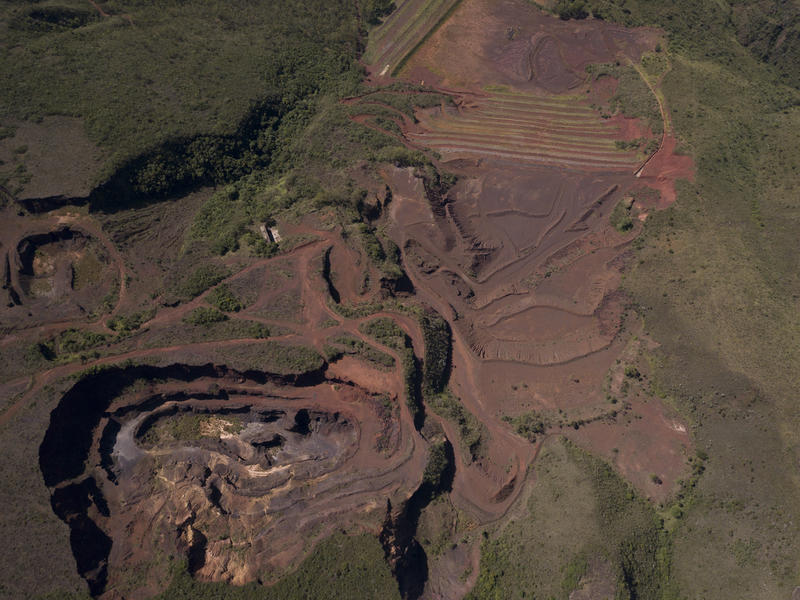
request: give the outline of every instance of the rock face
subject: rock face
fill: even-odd
[[[62,399],[40,450],[40,462],[56,513],[68,524],[79,571],[88,581],[93,596],[143,598],[157,591],[169,572],[168,555],[184,561],[195,578],[239,584],[267,579],[301,557],[313,542],[340,526],[361,525],[378,530],[387,501],[401,504],[418,488],[426,453],[424,444],[416,444],[395,409],[387,415],[385,403],[358,386],[323,380],[297,383],[263,373],[259,382],[223,368],[176,366],[170,368],[138,367],[110,370],[80,381]],[[133,586],[132,577],[144,570],[152,584]],[[131,381],[150,379],[147,391],[132,391]]]

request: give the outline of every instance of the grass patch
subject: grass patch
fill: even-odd
[[[98,358],[100,354],[97,348],[113,342],[113,337],[106,334],[70,328],[49,339],[29,344],[23,353],[24,365],[30,368],[42,368],[49,363],[67,363],[79,360],[83,362]],[[18,362],[8,355],[6,358],[9,371],[15,371],[11,364]],[[19,367],[23,365],[13,365]]]
[[[89,286],[100,282],[104,271],[107,266],[98,256],[93,248],[90,245],[73,264],[73,288],[79,291]]]
[[[420,317],[420,325],[422,329],[425,347],[423,378],[422,382],[424,393],[432,395],[443,393],[449,378],[451,355],[451,333],[449,325],[441,316],[433,312],[423,312]]]
[[[682,151],[695,157],[696,180],[678,184],[678,201],[672,208],[648,216],[634,269],[625,276],[625,289],[643,313],[646,332],[661,346],[652,353],[653,380],[660,393],[690,420],[694,441],[707,452],[702,478],[691,477],[691,489],[670,510],[675,513],[673,579],[686,597],[725,598],[736,597],[769,598],[790,596],[800,576],[796,558],[800,553],[800,509],[795,501],[797,484],[791,478],[800,445],[800,422],[794,400],[799,385],[800,335],[795,301],[800,291],[796,260],[796,235],[800,222],[796,180],[800,161],[795,132],[800,128],[800,91],[783,83],[800,82],[799,61],[779,63],[767,21],[780,24],[786,8],[746,1],[723,5],[709,0],[662,3],[627,0],[624,7],[614,2],[593,1],[609,18],[627,25],[659,24],[666,29],[671,67],[661,86]],[[743,547],[760,547],[749,560],[741,560]],[[711,574],[727,573],[722,581]],[[797,53],[797,44],[786,55]]]
[[[502,526],[482,543],[480,569],[477,584],[467,599],[540,597],[566,600],[577,586],[590,558],[608,562],[616,580],[618,598],[656,599],[669,595],[667,557],[664,553],[665,538],[653,509],[642,499],[603,462],[580,450],[565,440],[555,440],[546,444],[536,464],[537,481],[530,491],[525,515]]]
[[[161,417],[152,422],[142,435],[142,442],[146,445],[152,447],[171,442],[194,442],[206,438],[219,438],[221,433],[238,433],[244,428],[239,415],[227,415],[223,417],[210,414],[187,412],[178,412],[178,413]]]
[[[643,119],[648,125],[654,135],[659,136],[663,133],[664,129],[658,101],[654,94],[633,66],[612,63],[593,64],[586,67],[587,72],[595,79],[606,76],[615,77],[618,81],[617,91],[609,101],[608,106],[602,109],[611,114],[621,113],[629,117],[635,117]]]
[[[419,362],[414,353],[412,341],[408,335],[399,327],[395,321],[388,317],[380,317],[361,324],[360,329],[363,333],[375,339],[386,346],[396,350],[401,354],[406,403],[411,413],[417,427],[421,427],[424,416],[424,409],[422,403],[421,385],[423,380],[423,374]]]
[[[264,306],[252,312],[262,318],[280,321],[288,321],[294,323],[301,323],[304,321],[302,297],[299,289],[295,287],[274,294]]]

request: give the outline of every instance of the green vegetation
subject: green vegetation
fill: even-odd
[[[423,473],[423,485],[430,489],[433,497],[439,492],[443,491],[447,483],[447,474],[452,468],[451,458],[449,455],[449,443],[445,440],[432,443],[431,445],[427,464]]]
[[[616,598],[658,599],[675,597],[670,582],[666,536],[652,507],[642,499],[605,463],[587,454],[565,440],[556,440],[546,444],[537,463],[537,482],[530,490],[526,514],[503,525],[483,543],[478,581],[468,599],[536,597],[566,599],[578,584],[591,556],[608,564],[617,590]]]
[[[642,58],[641,69],[650,82],[663,75],[663,91],[682,150],[696,159],[696,179],[678,184],[679,200],[672,209],[650,213],[624,286],[643,316],[646,333],[660,345],[649,355],[654,389],[689,420],[693,442],[701,447],[674,502],[659,509],[666,523],[603,463],[566,444],[547,444],[537,463],[537,485],[529,490],[528,513],[501,526],[485,541],[475,598],[536,596],[566,598],[598,560],[610,566],[620,598],[788,598],[799,580],[800,520],[796,474],[800,426],[795,400],[800,384],[800,332],[796,302],[800,292],[797,257],[800,102],[798,61],[798,26],[792,2],[737,0],[559,0],[554,7],[565,19],[592,15],[631,26],[656,25],[666,28],[668,43]],[[0,7],[4,23],[0,65],[6,92],[0,100],[1,118],[67,114],[84,118],[89,136],[105,149],[107,185],[93,195],[93,206],[115,210],[134,200],[162,198],[198,185],[224,183],[200,210],[185,240],[185,250],[272,256],[280,249],[255,233],[254,225],[331,206],[351,224],[380,268],[396,253],[377,229],[362,224],[363,192],[347,170],[367,159],[418,168],[434,198],[454,182],[423,156],[349,119],[361,108],[391,129],[393,110],[341,105],[340,97],[362,93],[356,56],[363,43],[359,28],[377,24],[391,7],[385,0],[350,3],[203,3],[187,11],[185,3],[102,2],[110,17],[74,0],[59,4],[8,2]],[[34,458],[54,397],[49,388],[23,409],[6,433],[3,489],[9,490],[5,540],[24,557],[45,551],[53,560],[44,585],[78,587],[63,525],[54,520]],[[378,542],[368,535],[351,538],[336,534],[273,588],[198,583],[179,568],[164,598],[338,597],[397,597]],[[421,388],[431,409],[457,423],[463,444],[472,451],[477,421],[447,391],[450,335],[440,317],[427,316],[423,372],[406,333],[389,319],[369,321],[361,330],[401,354],[407,401],[416,421],[422,413]],[[215,358],[235,368],[297,374],[321,368],[323,360],[312,348],[264,342],[215,349]],[[207,308],[194,310],[176,330],[149,333],[146,342],[267,336],[268,328]],[[593,68],[594,76],[615,76],[621,82],[608,110],[643,117],[658,134],[662,121],[654,95],[634,68],[616,63]],[[55,339],[34,343],[26,354],[37,364],[91,354],[108,340],[101,334],[69,330]],[[227,270],[195,261],[171,290],[184,299],[194,298],[226,278]],[[429,93],[403,97],[383,91],[367,97],[413,117],[413,106],[441,101]],[[36,594],[26,583],[43,571],[18,569],[19,559],[10,562],[0,593]],[[547,428],[540,416],[530,413],[510,419],[517,433],[532,440]],[[447,447],[434,444],[424,480],[432,485],[442,481]],[[139,313],[112,318],[108,325],[122,335],[138,329],[149,317]],[[616,206],[610,218],[619,231],[632,229],[630,208]],[[88,261],[75,271],[76,288],[91,280],[99,266]],[[363,316],[384,304],[335,307],[342,315]],[[226,310],[245,299],[231,284],[218,304]],[[117,305],[119,289],[115,284],[93,317]],[[198,435],[201,425],[190,420],[177,429],[180,436]],[[13,168],[15,185],[31,177],[20,163]],[[639,370],[628,365],[625,380],[640,379]],[[415,24],[411,38],[425,30]]]
[[[283,375],[295,375],[319,371],[324,365],[324,359],[312,348],[305,346],[287,344],[275,341],[264,341],[216,348],[215,353],[218,361],[234,369],[245,371],[261,371]]]
[[[212,290],[207,297],[207,301],[219,310],[223,312],[237,312],[243,308],[243,305],[239,298],[233,293],[227,285],[221,284]]]
[[[386,278],[394,280],[401,278],[404,274],[400,263],[400,252],[396,245],[390,240],[380,234],[375,228],[363,223],[353,224],[353,229],[365,253],[370,260],[381,272]]]
[[[425,353],[423,364],[424,366],[422,382],[423,390],[426,395],[441,394],[446,387],[450,372],[451,348],[451,334],[449,324],[439,315],[434,312],[424,312],[420,318],[420,323],[424,337]]]
[[[417,1],[406,2],[370,35],[364,58],[367,62],[374,63],[380,61],[381,68],[388,64],[389,70],[387,74],[395,75],[402,68],[408,59],[436,30],[452,13],[458,5],[460,0],[426,0],[421,2]],[[392,42],[385,51],[383,47],[389,39]]]
[[[470,462],[482,457],[484,453],[484,447],[488,433],[485,427],[473,414],[466,410],[461,401],[447,388],[444,392],[426,397],[427,406],[436,414],[452,422],[457,428],[459,436],[459,446]]]
[[[176,290],[179,295],[185,299],[191,299],[201,294],[208,289],[222,281],[228,274],[227,270],[213,264],[202,264],[183,279],[178,285]]]
[[[101,279],[106,266],[105,262],[100,259],[94,249],[90,247],[73,264],[73,289],[80,290],[90,285],[98,283]]]
[[[155,308],[137,312],[127,315],[118,315],[112,318],[107,322],[107,326],[113,331],[121,335],[127,334],[139,329],[143,324],[151,319],[155,316]]]
[[[211,422],[211,417],[207,415],[191,413],[187,414],[182,413],[169,418],[163,419],[163,424],[158,432],[153,426],[145,435],[143,440],[147,443],[157,443],[162,440],[159,436],[164,434],[177,441],[181,441],[185,442],[196,441],[204,437],[209,437],[208,429],[207,425]]]
[[[355,356],[361,359],[380,369],[390,369],[395,367],[395,360],[392,356],[380,351],[359,339],[351,335],[343,334],[329,339],[329,344],[333,344],[339,347],[343,348],[344,353]]]
[[[108,341],[109,336],[105,334],[71,328],[59,333],[55,340],[55,352],[58,354],[64,353],[73,354],[82,352],[89,350],[105,343]]]
[[[637,368],[633,365],[626,365],[624,371],[625,377],[632,379],[641,379],[641,374]]]
[[[616,230],[623,233],[629,231],[633,228],[633,220],[631,217],[631,202],[624,199],[619,201],[613,210],[610,216],[610,223]]]
[[[391,108],[403,114],[411,119],[416,121],[415,112],[416,108],[429,108],[447,104],[452,105],[453,101],[451,97],[440,93],[430,91],[421,87],[398,82],[391,85],[372,91],[360,97],[360,102],[354,106],[354,114],[375,114],[389,116],[396,116],[387,107]],[[384,109],[373,112],[369,109],[380,109]]]
[[[399,352],[401,356],[406,403],[409,409],[417,427],[421,427],[424,414],[423,410],[421,390],[421,383],[423,379],[419,361],[414,353],[412,342],[409,336],[397,324],[394,320],[388,317],[378,317],[360,325],[360,330],[380,343]]]
[[[237,434],[243,427],[240,416],[235,415],[222,417],[209,414],[189,412],[180,412],[176,414],[162,417],[149,425],[142,435],[142,440],[145,444],[150,446],[167,443],[171,441],[184,442],[194,442],[204,438],[218,438],[221,432]]]
[[[504,416],[503,421],[510,423],[513,427],[515,432],[531,442],[535,442],[538,435],[543,435],[549,426],[548,422],[540,415],[536,411],[532,411],[514,417]]]
[[[363,323],[359,326],[359,330],[366,335],[374,339],[385,346],[399,351],[411,345],[410,339],[403,329],[392,319],[388,317],[379,317]]]
[[[307,115],[315,93],[337,91],[343,85],[355,86],[361,78],[353,60],[358,51],[360,22],[353,4],[341,1],[296,5],[271,1],[259,4],[207,2],[188,12],[180,1],[158,3],[107,1],[102,8],[112,16],[102,18],[95,9],[75,0],[65,0],[60,7],[7,2],[0,8],[6,42],[0,55],[0,74],[7,87],[0,103],[0,117],[34,118],[54,113],[84,117],[89,137],[109,152],[106,175],[119,166],[129,182],[144,193],[163,193],[182,182],[227,179],[264,160],[275,148],[275,133],[285,117],[289,130]],[[368,13],[372,19],[388,10],[385,3],[373,2]]]
[[[417,428],[422,426],[424,418],[424,408],[422,402],[422,397],[420,392],[421,372],[420,365],[412,347],[407,347],[402,352],[402,363],[404,386],[404,391],[407,405]]]
[[[586,10],[586,2],[583,0],[557,0],[552,10],[563,20],[576,19],[584,19],[590,15]]]
[[[187,573],[184,565],[176,566],[175,574],[170,585],[156,600],[296,600],[312,598],[322,600],[338,600],[345,598],[356,600],[400,599],[396,583],[385,560],[382,547],[374,536],[363,534],[352,536],[336,533],[319,544],[297,569],[269,587],[256,584],[249,584],[241,587],[215,583],[198,582]]]
[[[786,42],[797,39],[797,18],[787,20],[791,3],[697,0],[656,3],[639,0],[592,0],[604,17],[627,25],[659,24],[667,30],[670,68],[661,86],[682,151],[694,156],[696,180],[678,185],[678,202],[671,208],[648,216],[635,268],[625,276],[625,289],[642,309],[645,329],[660,345],[651,356],[653,385],[690,421],[695,442],[709,453],[700,477],[691,476],[692,491],[675,508],[673,578],[686,597],[725,598],[774,598],[789,596],[800,578],[800,516],[797,482],[789,475],[797,463],[800,423],[794,400],[800,381],[800,338],[796,302],[800,289],[796,259],[796,233],[800,225],[797,186],[800,157],[794,132],[800,130],[800,92],[794,87],[800,79],[797,42],[777,45],[773,33],[785,22]],[[741,561],[737,541],[760,544],[760,550],[746,561]],[[711,573],[727,573],[722,581]]]
[[[297,323],[302,323],[304,319],[302,297],[299,289],[295,287],[290,287],[284,291],[274,294],[271,298],[269,303],[254,311],[254,314],[262,318],[280,321],[287,321]]]
[[[195,309],[183,317],[184,322],[191,325],[204,326],[228,320],[228,316],[216,309],[203,307],[200,307]]]
[[[363,4],[364,18],[367,24],[372,25],[376,25],[395,8],[395,3],[391,0],[367,0]]]
[[[608,112],[612,114],[619,112],[629,117],[637,117],[645,120],[653,134],[660,136],[664,130],[661,114],[657,98],[633,66],[616,63],[608,64],[594,64],[587,66],[586,70],[595,79],[606,76],[610,76],[618,79],[618,85],[615,94],[609,101]],[[648,64],[652,66],[652,61]]]
[[[59,363],[66,363],[78,360],[85,362],[101,355],[95,348],[111,342],[110,335],[71,328],[63,331],[54,337],[46,340],[30,344],[24,352],[24,359],[26,364],[31,367],[38,367],[47,362],[55,361]]]
[[[271,327],[255,321],[242,319],[232,319],[215,309],[200,307],[185,316],[181,323],[167,326],[150,332],[144,342],[145,347],[152,348],[176,345],[182,343],[186,344],[217,340],[242,339],[260,339],[267,338],[274,333]]]
[[[409,149],[404,146],[387,146],[382,148],[374,155],[374,159],[378,162],[385,162],[394,164],[399,167],[410,167],[408,166],[419,167],[424,166],[428,161],[427,157],[419,151]]]
[[[427,403],[431,403],[434,411],[457,423],[462,434],[462,439],[471,454],[479,452],[481,439],[481,432],[473,416],[468,414],[445,390],[449,378],[451,343],[451,334],[449,326],[443,318],[434,312],[419,312],[418,317],[423,333],[425,348],[422,373],[420,373],[419,363],[414,354],[410,339],[405,333],[392,319],[384,317],[374,319],[361,325],[361,331],[385,345],[402,352],[407,402],[418,423],[422,415],[420,390],[424,396]]]
[[[567,595],[578,588],[582,577],[585,575],[589,567],[586,557],[581,554],[577,554],[563,569],[563,576],[561,584],[562,592]]]
[[[109,292],[102,298],[97,306],[90,312],[89,317],[92,321],[102,315],[113,311],[119,300],[119,292],[120,288],[119,281],[116,277],[111,282]]]
[[[441,494],[423,508],[420,515],[416,537],[424,548],[429,559],[440,556],[452,548],[456,536],[461,536],[460,541],[466,541],[470,531],[474,528],[475,524],[466,513],[462,512],[453,505],[448,495]]]

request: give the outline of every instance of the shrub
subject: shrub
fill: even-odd
[[[237,312],[243,308],[243,305],[241,301],[230,289],[227,285],[223,284],[217,287],[208,294],[208,302],[223,312]]]
[[[107,322],[107,326],[112,330],[120,334],[127,334],[140,328],[142,324],[153,318],[155,310],[151,309],[126,315],[119,315],[114,317]]]
[[[449,377],[449,373],[451,354],[451,334],[449,324],[439,315],[431,311],[422,315],[420,322],[423,333],[425,349],[423,380],[423,389],[426,394],[437,394],[443,392]]]
[[[588,17],[588,12],[586,11],[585,2],[582,0],[558,0],[555,5],[553,10],[562,20],[577,19],[584,19]]]
[[[227,276],[227,272],[222,268],[212,264],[205,264],[200,266],[187,277],[183,281],[180,285],[178,291],[184,297],[190,299],[199,295],[206,290],[222,281]]]
[[[621,200],[614,208],[610,216],[610,223],[615,229],[621,232],[627,232],[633,228],[633,221],[631,217],[627,200]]]
[[[109,337],[105,334],[74,329],[69,329],[60,333],[56,342],[59,353],[78,353],[95,347],[106,342]]]
[[[513,417],[506,416],[502,419],[513,426],[516,433],[532,442],[536,442],[536,436],[544,434],[548,426],[547,421],[534,411]]]
[[[403,329],[399,327],[395,321],[388,317],[380,317],[361,324],[359,328],[361,332],[388,347],[396,350],[400,350],[410,346],[410,340]]]
[[[632,365],[627,365],[624,370],[624,373],[627,378],[636,379],[640,379],[641,375],[637,368]]]
[[[450,390],[446,390],[441,394],[426,398],[427,403],[433,412],[452,422],[457,426],[462,450],[467,453],[470,459],[474,461],[482,456],[485,433],[485,428],[474,415],[465,409],[458,398]]]
[[[434,493],[442,491],[446,483],[446,476],[451,464],[448,449],[449,443],[445,440],[431,445],[429,457],[423,475],[423,484],[429,485]]]

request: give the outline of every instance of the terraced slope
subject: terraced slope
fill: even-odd
[[[598,112],[587,106],[580,104],[574,96],[543,97],[503,92],[479,99],[463,110],[439,110],[419,116],[424,132],[407,134],[411,140],[440,152],[444,161],[466,158],[484,157],[581,169],[618,170],[634,170],[643,157],[637,152],[617,149],[614,139],[620,137],[620,129],[618,124],[602,118]]]
[[[386,21],[371,34],[364,58],[367,63],[373,65],[373,70],[382,76],[395,74],[407,58],[447,17],[456,7],[461,0],[407,0],[402,2]]]

